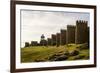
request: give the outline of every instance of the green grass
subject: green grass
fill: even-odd
[[[64,55],[67,51],[69,54],[65,55],[69,58],[64,59],[67,60],[78,60],[76,59],[81,60],[89,59],[89,49],[88,48],[82,49],[76,47],[79,47],[83,44],[77,44],[79,45],[73,44],[68,44],[70,45],[58,46],[60,47],[52,46],[32,46],[34,47],[30,46],[32,47],[21,48],[21,61],[22,63],[31,62],[37,62],[42,61],[43,62],[47,61],[51,61],[50,58],[51,57],[55,55],[59,55],[62,56],[60,55]],[[74,51],[75,50],[79,51],[79,54],[74,56],[70,56],[70,54],[70,52]],[[56,56],[58,57],[60,57],[58,56]]]

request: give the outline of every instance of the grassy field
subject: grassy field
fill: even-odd
[[[70,45],[58,46],[60,47],[54,46],[33,46],[22,48],[21,49],[21,61],[22,63],[33,62],[38,62],[53,61],[63,61],[67,60],[65,61],[72,60],[84,60],[89,59],[89,49],[86,44],[77,44],[79,45],[73,44],[68,44]]]

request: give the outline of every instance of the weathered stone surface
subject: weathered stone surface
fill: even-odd
[[[56,44],[56,35],[54,34],[52,34],[52,45],[55,46]]]
[[[67,36],[66,43],[68,44],[72,43],[75,43],[75,29],[76,27],[72,25],[67,25],[67,33],[66,31]]]
[[[79,54],[79,51],[78,50],[74,50],[70,52],[70,56],[75,56]]]
[[[56,35],[56,42],[57,48],[61,43],[60,44],[61,41],[61,35],[62,34],[58,33]]]
[[[65,55],[54,55],[50,57],[49,60],[54,61],[60,61],[67,60],[68,57]]]
[[[49,60],[52,61],[60,61],[67,60],[69,55],[69,52],[67,51],[65,52],[60,52],[49,57]]]
[[[42,59],[36,59],[35,62],[44,62],[46,60]]]
[[[47,40],[41,40],[40,43],[41,46],[47,46]]]
[[[38,42],[36,41],[31,41],[31,44],[29,45],[33,46],[37,46],[38,44]]]
[[[29,47],[30,46],[29,42],[25,42],[25,47]]]
[[[75,36],[75,43],[78,44],[84,43],[88,42],[89,39],[88,38],[89,33],[87,32],[89,32],[87,24],[89,23],[86,21],[78,20],[80,21],[76,21],[76,25]]]
[[[37,41],[32,41],[30,46],[36,45],[39,46],[37,45],[41,46],[45,46],[49,45],[56,46],[56,44],[58,48],[59,45],[64,45],[74,43],[79,44],[88,43],[88,49],[89,47],[89,34],[90,30],[89,32],[90,28],[88,26],[88,22],[86,21],[81,20],[77,20],[76,22],[76,26],[72,25],[67,25],[67,31],[66,29],[62,29],[61,28],[60,33],[55,34],[51,34],[51,38],[48,38],[46,41],[45,38],[44,34],[41,35],[41,38],[40,43],[35,42]],[[27,41],[25,44],[25,47],[28,47],[29,45],[29,44]]]
[[[52,44],[52,39],[51,38],[47,38],[47,42],[48,46],[51,46]]]
[[[55,58],[55,61],[60,61],[67,60],[68,57],[66,55],[62,55],[60,56]]]
[[[66,30],[62,29],[61,30],[61,42],[60,40],[61,43],[59,44],[64,45],[66,44]]]

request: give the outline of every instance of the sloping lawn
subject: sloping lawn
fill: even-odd
[[[68,44],[70,45],[58,46],[60,47],[52,46],[33,46],[22,48],[21,49],[21,61],[22,63],[31,62],[40,62],[51,61],[55,61],[70,60],[82,60],[89,59],[89,49],[86,47],[82,49],[81,50],[81,46],[84,46],[81,44],[78,45],[74,44]]]

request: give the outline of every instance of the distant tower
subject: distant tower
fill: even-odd
[[[88,40],[89,33],[88,32],[89,29],[87,25],[88,25],[88,22],[86,21],[79,20],[77,21],[76,22],[76,26],[75,39],[75,43],[78,44],[84,43],[88,42],[89,38]]]
[[[61,29],[60,41],[61,46],[62,45],[65,45],[66,43],[66,30],[65,29]]]
[[[60,45],[61,35],[62,34],[58,33],[56,35],[56,43],[57,47]]]
[[[47,44],[47,40],[46,42],[45,37],[43,33],[41,36],[40,45],[42,46],[46,46]]]
[[[52,46],[55,46],[56,44],[56,34],[53,34],[51,35],[52,39]]]
[[[51,38],[47,38],[47,42],[48,46],[51,46],[52,44],[52,39]]]
[[[67,44],[74,43],[75,43],[75,28],[77,28],[73,25],[67,25],[67,33],[66,31],[67,35],[66,34],[67,37],[66,42]]]
[[[41,35],[41,40],[44,40],[45,38],[44,34]]]
[[[36,41],[31,41],[31,44],[29,45],[33,46],[37,46],[38,44],[38,42]]]
[[[29,42],[25,42],[25,47],[29,47],[30,46]]]

